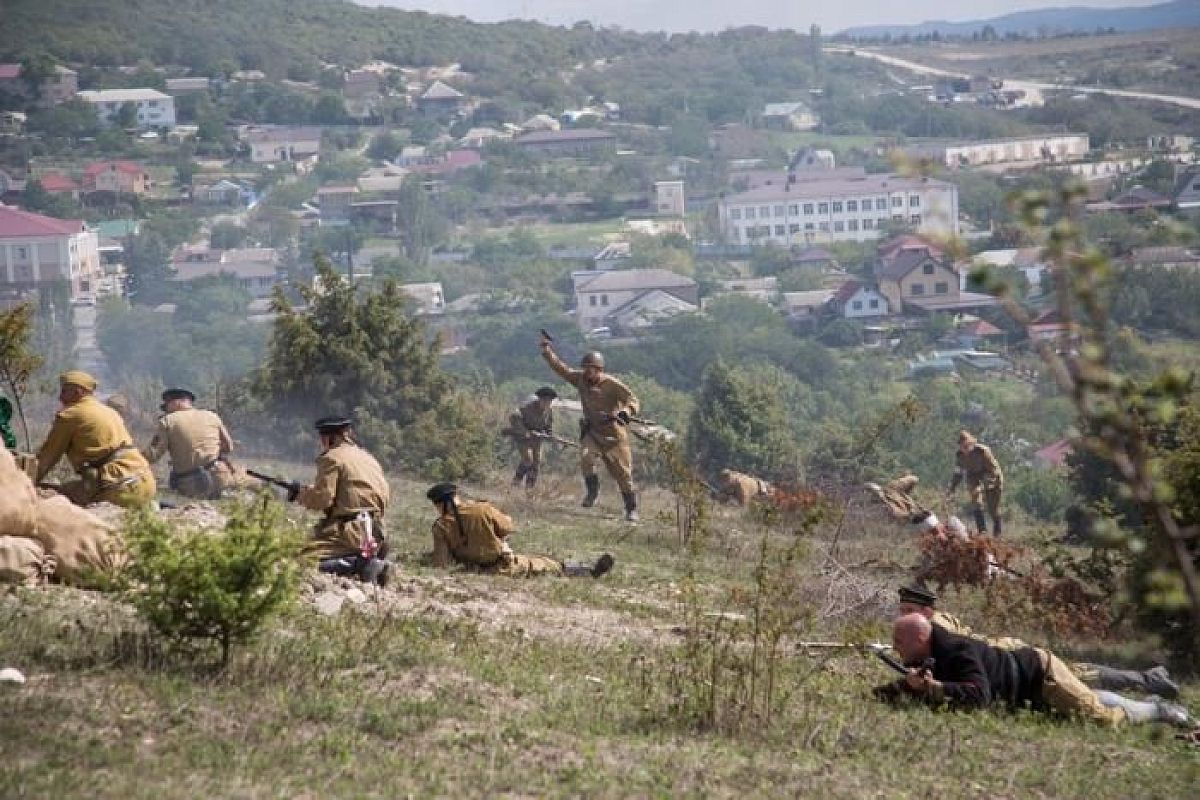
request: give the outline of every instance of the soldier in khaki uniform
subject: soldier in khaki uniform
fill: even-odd
[[[632,479],[632,456],[627,426],[632,415],[639,414],[639,400],[625,384],[604,372],[604,358],[599,352],[590,352],[583,357],[579,369],[570,368],[555,354],[548,339],[543,338],[540,345],[543,357],[555,373],[578,390],[583,413],[581,424],[581,471],[584,477],[586,493],[582,506],[593,507],[599,495],[599,477],[596,472],[597,462],[603,462],[610,475],[619,485],[625,505],[625,519],[632,521],[638,518],[637,499]]]
[[[307,509],[324,513],[324,519],[316,526],[313,537],[305,547],[305,553],[320,560],[319,571],[341,575],[353,575],[369,583],[386,584],[390,567],[385,559],[387,550],[383,525],[383,520],[390,497],[390,489],[382,468],[377,460],[354,441],[351,420],[339,417],[326,417],[317,421],[316,426],[320,439],[321,452],[316,461],[317,474],[312,485],[297,488],[293,499]]]
[[[457,499],[457,486],[443,482],[430,488],[426,495],[441,515],[432,525],[433,551],[432,559],[434,567],[447,568],[457,563],[480,573],[516,577],[532,577],[544,575],[580,577],[585,576],[599,577],[611,570],[614,561],[611,555],[605,554],[593,565],[568,564],[545,556],[514,554],[507,541],[515,531],[515,524],[509,516],[485,501],[461,502]]]
[[[143,453],[149,463],[155,463],[169,452],[171,465],[169,487],[185,496],[200,499],[217,499],[224,490],[237,484],[235,471],[227,459],[232,450],[233,442],[224,424],[218,415],[210,411],[193,407],[195,396],[190,390],[175,388],[162,393],[164,415],[160,418],[155,436]]]
[[[535,488],[539,473],[543,440],[532,433],[553,434],[553,402],[558,396],[556,391],[550,387],[541,387],[509,417],[510,429],[521,458],[511,484],[518,488],[523,480],[527,489]]]
[[[976,524],[980,533],[987,533],[984,505],[993,522],[993,535],[1001,536],[1001,519],[999,510],[1003,488],[1003,476],[1000,466],[988,446],[979,443],[973,435],[964,430],[959,432],[956,459],[957,468],[948,490],[953,494],[964,479],[970,495]]]
[[[1179,696],[1179,687],[1171,678],[1166,667],[1158,666],[1142,671],[1120,669],[1098,664],[1078,662],[1064,662],[1069,671],[1082,683],[1095,689],[1116,691],[1137,690],[1169,699]],[[995,647],[1008,650],[1015,650],[1031,646],[1015,637],[989,637],[978,634],[956,617],[936,609],[937,594],[923,588],[902,586],[899,590],[899,613],[903,615],[915,613],[925,617],[933,624],[953,633],[979,639]]]
[[[107,501],[127,508],[149,504],[155,498],[156,484],[148,463],[134,445],[124,422],[118,413],[95,398],[96,380],[83,371],[73,370],[60,375],[60,401],[63,406],[37,456],[36,482],[40,484],[64,455],[80,477],[64,484],[58,490],[78,506]]]
[[[774,491],[773,487],[767,482],[747,474],[724,468],[719,475],[718,498],[723,501],[733,502],[743,507],[749,505],[753,500],[770,498]]]

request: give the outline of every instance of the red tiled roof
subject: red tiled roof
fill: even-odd
[[[981,319],[974,322],[964,327],[962,332],[972,335],[982,337],[1000,335],[1003,331],[989,322]]]
[[[3,64],[0,64],[0,79],[8,80],[20,78],[22,68],[19,63],[7,63]]]
[[[840,286],[831,299],[832,303],[838,306],[844,306],[854,295],[861,288],[863,284],[856,280],[848,280]]]
[[[85,177],[89,178],[93,178],[103,172],[113,170],[133,175],[141,175],[146,173],[145,168],[135,162],[127,161],[105,161],[91,164],[85,170]]]
[[[10,206],[0,204],[0,238],[54,235],[70,235],[82,232],[85,224],[79,220],[64,220],[45,216],[26,211]]]
[[[881,259],[886,259],[900,252],[910,250],[925,250],[936,257],[941,257],[945,255],[944,251],[936,245],[916,235],[905,234],[890,239],[879,246],[877,252]]]
[[[1066,466],[1067,459],[1073,451],[1073,448],[1070,439],[1065,438],[1044,447],[1035,453],[1035,458],[1048,464],[1059,467]]]
[[[79,186],[71,177],[56,173],[49,173],[42,176],[38,179],[43,189],[49,192],[69,192],[78,190]]]

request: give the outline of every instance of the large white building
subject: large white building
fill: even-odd
[[[929,178],[900,176],[896,174],[864,174],[789,181],[765,186],[723,198],[718,205],[720,227],[729,242],[737,244],[773,244],[786,247],[838,241],[867,241],[881,237],[891,223],[905,224],[922,234],[944,237],[958,234],[958,191],[954,184]]]
[[[1063,133],[1017,137],[913,148],[912,152],[919,156],[930,157],[950,168],[1010,163],[1035,163],[1058,164],[1083,160],[1090,152],[1090,139],[1087,133]]]
[[[64,281],[69,283],[72,296],[95,292],[102,272],[98,250],[98,235],[79,220],[64,220],[45,216],[0,204],[0,288],[26,290]]]
[[[150,88],[136,88],[95,91],[82,91],[77,94],[78,98],[95,106],[99,120],[104,124],[110,124],[116,119],[123,105],[130,104],[136,109],[136,126],[141,129],[158,128],[174,128],[176,123],[174,97]]]

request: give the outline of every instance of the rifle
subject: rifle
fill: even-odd
[[[902,675],[907,675],[909,670],[901,661],[890,653],[890,646],[879,642],[865,643],[857,643],[822,641],[803,641],[796,643],[797,649],[836,649],[859,650],[872,653],[890,668]]]
[[[301,487],[300,483],[296,481],[290,481],[269,475],[253,470],[247,469],[246,474],[251,477],[255,478],[268,484],[287,490],[288,493],[287,498],[288,502],[294,502],[300,491]]]
[[[564,437],[559,436],[552,433],[548,433],[539,431],[529,431],[528,435],[538,439],[549,441],[567,447],[579,447],[579,444]]]
[[[632,424],[636,424],[653,427],[661,427],[658,422],[641,417],[626,414],[624,419],[617,415],[605,414],[604,419],[609,422],[615,422],[622,425]]]

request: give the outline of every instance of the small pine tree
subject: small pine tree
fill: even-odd
[[[687,449],[690,457],[699,468],[710,475],[727,468],[777,480],[795,479],[799,472],[800,456],[788,419],[783,399],[770,387],[758,382],[746,371],[729,365],[718,359],[705,370],[690,423]]]

